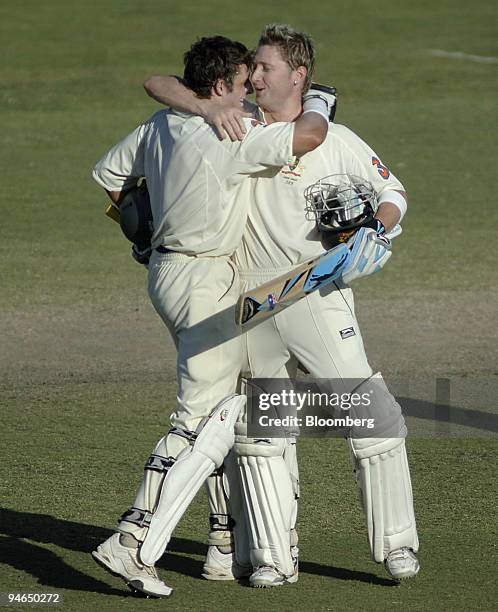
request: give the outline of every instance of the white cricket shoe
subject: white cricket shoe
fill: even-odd
[[[393,578],[398,581],[406,578],[410,578],[416,576],[420,569],[420,564],[413,550],[407,547],[403,547],[389,553],[384,563],[386,569]]]
[[[269,566],[259,566],[252,574],[249,579],[250,585],[256,588],[269,588],[297,582],[298,578],[298,573],[297,571],[290,576],[286,576],[273,567]]]
[[[252,567],[245,567],[238,564],[236,560],[233,552],[222,552],[217,545],[209,545],[207,554],[203,569],[202,575],[206,580],[221,581],[235,580],[244,576],[249,576],[252,571]]]
[[[290,576],[286,576],[273,567],[269,566],[261,566],[256,569],[250,577],[249,580],[251,586],[257,588],[270,588],[276,586],[280,586],[297,582],[299,573],[299,548],[296,546],[291,546],[291,555],[294,567],[294,573]]]
[[[168,597],[173,593],[173,589],[166,585],[159,577],[154,567],[145,565],[141,563],[138,557],[138,549],[123,546],[119,541],[120,533],[115,533],[104,542],[98,546],[97,550],[91,553],[96,562],[109,572],[122,578],[131,589],[143,593],[148,596],[157,597]]]

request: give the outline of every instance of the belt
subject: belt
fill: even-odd
[[[160,246],[156,248],[156,251],[162,254],[164,254],[173,252],[175,252],[171,250],[161,245]]]

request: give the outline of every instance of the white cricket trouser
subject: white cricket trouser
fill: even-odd
[[[239,276],[236,269],[228,257],[192,257],[177,253],[161,254],[154,250],[149,266],[149,293],[152,303],[171,333],[178,351],[177,362],[178,393],[177,406],[171,417],[171,426],[194,432],[200,422],[224,398],[235,391],[241,365],[242,349],[240,333],[235,323],[234,307],[240,292]]]

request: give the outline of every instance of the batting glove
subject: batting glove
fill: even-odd
[[[342,275],[343,282],[348,285],[353,281],[359,278],[370,275],[381,270],[387,262],[391,256],[391,242],[386,236],[378,234],[374,229],[362,227],[356,233],[347,243],[351,248],[350,254]]]
[[[331,87],[315,83],[312,83],[310,88],[307,93],[303,97],[303,111],[311,110],[316,101],[323,101],[327,108],[328,121],[332,122],[335,116],[337,104],[337,91],[335,87]]]

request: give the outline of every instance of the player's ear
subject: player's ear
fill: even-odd
[[[293,72],[295,73],[295,77],[294,82],[295,82],[297,86],[304,87],[304,85],[308,72],[307,68],[304,66],[300,66]]]
[[[223,96],[227,89],[225,81],[222,79],[218,79],[213,86],[213,94],[217,96]]]

